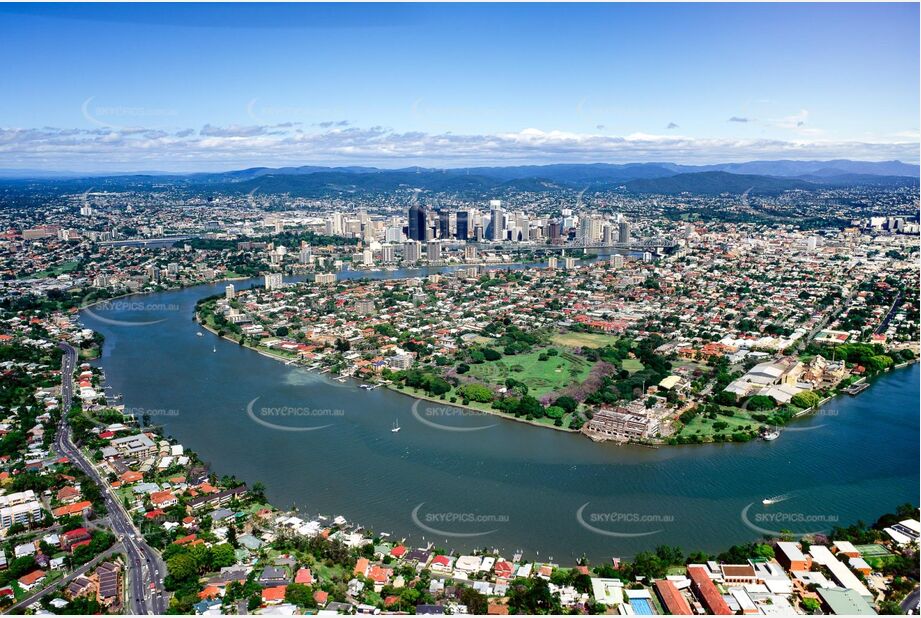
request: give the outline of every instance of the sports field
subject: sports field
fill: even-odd
[[[580,357],[564,352],[556,356],[548,356],[547,360],[539,360],[541,354],[546,352],[545,348],[525,354],[506,356],[499,360],[470,365],[469,375],[484,383],[503,386],[509,377],[528,385],[530,395],[538,397],[552,391],[561,389],[575,382],[582,382],[589,375],[592,364]]]
[[[551,341],[555,344],[562,346],[573,347],[579,348],[584,347],[599,348],[608,345],[613,345],[618,339],[618,337],[609,335],[594,333],[571,332],[560,334],[556,334],[551,337]]]

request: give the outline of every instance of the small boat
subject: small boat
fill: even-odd
[[[392,433],[396,433],[400,431],[401,427],[399,425],[398,421],[395,421],[393,426],[391,430]]]
[[[203,336],[203,333],[199,331],[199,332],[196,333],[196,336],[201,337]]]
[[[766,498],[762,500],[762,504],[766,505],[770,505],[786,500],[788,497],[784,495],[774,496],[775,497]]]
[[[775,440],[780,437],[780,430],[772,430],[762,434],[762,439],[766,441],[771,441]]]
[[[212,351],[215,352],[216,352],[216,346],[214,346]]]

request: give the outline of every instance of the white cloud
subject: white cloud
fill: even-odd
[[[168,131],[128,128],[63,129],[46,127],[38,129],[0,128],[0,167],[42,167],[52,169],[173,169],[177,170],[226,169],[236,166],[304,163],[397,166],[418,164],[451,165],[569,162],[613,162],[672,161],[682,163],[705,163],[772,158],[848,158],[870,160],[898,159],[913,162],[918,160],[918,134],[910,133],[887,140],[874,139],[833,141],[817,139],[803,131],[808,112],[804,111],[780,120],[799,132],[796,140],[737,138],[695,138],[672,134],[664,135],[635,133],[624,136],[528,128],[515,132],[461,135],[450,133],[398,132],[382,127],[361,128],[338,122],[311,132],[297,125],[207,126],[198,131],[187,129]]]

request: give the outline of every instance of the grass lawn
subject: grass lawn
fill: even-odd
[[[464,407],[472,408],[487,413],[505,417],[514,420],[516,419],[515,415],[506,413],[492,408],[492,403],[486,403],[473,401],[469,401]],[[412,387],[405,387],[402,389],[396,389],[400,392],[416,396],[420,398],[430,397],[425,391]],[[530,421],[536,424],[554,427],[555,420],[547,417],[543,417]],[[456,392],[453,390],[446,394],[445,399],[437,401],[443,401],[443,405],[456,405],[461,406],[460,400],[452,404],[450,400],[452,396],[456,398]],[[565,413],[561,427],[567,429],[570,427],[573,415]]]
[[[562,333],[551,336],[551,341],[555,344],[562,346],[573,347],[586,347],[597,348],[615,344],[619,337],[604,334],[575,332]]]
[[[722,433],[728,435],[736,431],[744,429],[747,425],[751,425],[752,429],[758,429],[764,425],[752,419],[748,411],[737,408],[731,408],[735,413],[734,417],[720,415],[715,419],[711,419],[699,414],[687,425],[680,431],[681,435],[690,435],[697,434],[706,440],[712,439],[716,433]],[[720,421],[727,423],[728,427],[718,432],[713,427],[715,423]]]
[[[79,263],[77,260],[71,260],[49,269],[35,273],[31,277],[37,278],[52,277],[56,277],[60,275],[74,271],[78,267]]]
[[[540,355],[545,350],[535,350],[529,353],[504,357],[500,360],[470,365],[470,375],[480,382],[504,386],[506,379],[510,377],[527,385],[530,395],[538,397],[555,390],[561,389],[575,382],[583,382],[589,374],[592,364],[578,357],[568,354],[553,356],[544,361],[539,360]]]
[[[622,361],[622,368],[627,371],[631,374],[638,372],[644,369],[644,365],[637,359],[627,358]]]

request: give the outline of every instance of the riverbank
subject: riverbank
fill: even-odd
[[[400,389],[392,384],[368,381],[352,376],[341,376],[362,383],[374,384],[379,387],[383,386],[389,391],[403,395],[419,401],[427,401],[455,408],[470,410],[474,412],[497,417],[542,428],[547,428],[568,433],[581,433],[577,430],[563,427],[558,427],[551,424],[520,418],[491,409],[479,408],[461,403],[454,403],[434,397],[428,396],[417,391],[407,392],[406,388]],[[296,358],[273,353],[269,350],[259,348],[244,344],[243,347],[271,359],[288,364],[295,360],[294,364],[306,370],[311,371],[301,365],[297,365]],[[221,336],[215,329],[201,320],[196,312],[195,317],[196,323],[209,332],[225,340],[239,345],[238,341],[225,334]]]
[[[422,401],[438,404],[443,407],[448,407],[496,417],[541,428],[547,428],[566,433],[584,433],[580,430],[554,424],[550,419],[542,420],[523,418],[494,409],[488,404],[465,403],[457,401],[457,397],[449,398],[433,396],[417,388],[388,382],[378,382],[351,376],[343,376],[335,379],[343,383],[348,377],[360,383],[374,384],[385,387],[389,391],[414,399],[416,403]],[[746,439],[733,438],[728,440],[718,440],[709,435],[709,439],[678,441],[667,438],[651,438],[641,442],[633,441],[599,440],[585,435],[596,442],[615,442],[615,444],[633,444],[650,448],[659,448],[663,446],[683,446],[733,442],[742,443],[759,439],[770,426],[759,423],[756,430],[749,430]],[[268,358],[304,368],[296,355],[278,353],[268,349],[240,342],[226,333],[223,338],[256,352]],[[796,420],[816,414],[830,401],[845,394],[856,396],[856,393],[848,393],[835,387],[833,394],[822,399],[815,406],[794,412],[787,422],[779,426],[786,427]],[[862,377],[857,383],[865,383],[869,387],[870,381],[896,368],[910,365],[919,359],[915,359],[887,369],[869,378]],[[197,310],[194,314],[194,320],[211,333],[220,336],[218,329],[203,321]],[[331,379],[336,377],[329,373]],[[415,403],[413,409],[415,415]]]
[[[480,408],[430,396],[421,393],[416,389],[409,387],[413,392],[407,392],[407,388],[401,389],[392,384],[383,384],[388,390],[417,400],[433,402],[448,407],[470,410],[480,414],[484,414],[537,427],[553,429],[567,433],[581,433],[577,430],[563,427],[558,427],[554,425],[524,418],[518,418],[513,415],[509,415],[493,409]]]

